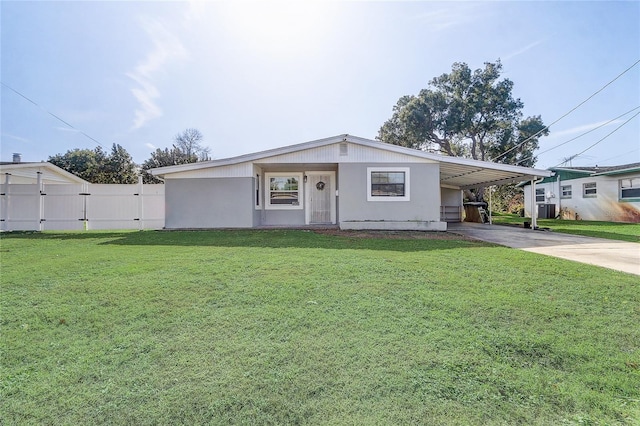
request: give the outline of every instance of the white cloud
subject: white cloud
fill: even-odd
[[[503,60],[507,60],[519,55],[520,55],[537,46],[542,43],[545,39],[541,39],[531,43],[504,57]]]
[[[161,95],[155,83],[155,77],[171,62],[187,58],[188,53],[178,38],[167,29],[161,22],[154,20],[144,20],[143,26],[153,43],[153,48],[142,61],[140,61],[132,72],[126,74],[138,85],[130,90],[139,103],[138,107],[135,112],[135,117],[132,129],[138,129],[144,126],[150,121],[162,116],[162,109],[158,106],[157,101]]]
[[[479,13],[486,13],[486,11],[480,12],[473,4],[467,3],[449,3],[446,7],[428,12],[417,14],[412,18],[421,22],[419,23],[428,27],[435,32],[443,31],[452,27],[467,24],[480,18]]]
[[[556,137],[570,135],[590,131],[595,129],[601,126],[608,125],[612,125],[617,124],[622,122],[622,120],[615,120],[611,121],[603,121],[587,124],[582,125],[567,129],[556,132],[552,131],[550,135]]]
[[[20,142],[30,142],[30,140],[22,137],[11,134],[6,133],[2,133],[2,137],[5,137],[16,140]]]
[[[154,151],[157,149],[153,144],[149,143],[145,143],[145,146],[150,149]]]

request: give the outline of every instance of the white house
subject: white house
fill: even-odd
[[[533,211],[539,218],[550,217],[559,217],[565,219],[590,220],[640,223],[640,163],[635,163],[616,166],[597,167],[562,167],[549,169],[555,174],[538,182],[535,189],[535,207]],[[532,211],[531,207],[534,202],[530,185],[525,185],[525,216],[531,216]]]
[[[45,184],[82,184],[87,182],[81,178],[58,167],[48,162],[22,162],[19,154],[14,154],[14,162],[0,162],[0,175],[3,179],[0,183],[23,184],[34,184],[38,183],[38,179]]]
[[[550,171],[438,155],[344,134],[333,137],[231,158],[152,169],[151,173],[165,180],[165,228],[246,228],[272,226],[287,227],[310,225],[338,225],[342,229],[446,230],[446,221],[460,221],[462,206],[462,189],[550,177]]]

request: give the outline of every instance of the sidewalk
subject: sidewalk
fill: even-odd
[[[466,236],[488,242],[532,252],[603,267],[633,274],[640,275],[640,244],[636,243],[565,234],[556,232],[527,229],[509,226],[493,225],[463,222],[463,223],[448,223],[448,232]]]

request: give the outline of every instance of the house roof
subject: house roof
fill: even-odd
[[[16,177],[36,181],[39,172],[43,173],[43,180],[47,183],[88,183],[85,180],[51,163],[45,162],[22,162],[18,163],[10,162],[0,162],[0,174],[9,174]]]
[[[162,177],[175,173],[225,166],[249,162],[255,162],[265,158],[346,142],[380,150],[411,156],[417,158],[440,162],[440,179],[442,184],[461,189],[530,180],[537,177],[546,177],[551,176],[551,171],[482,161],[458,157],[445,156],[349,135],[344,134],[327,138],[229,158],[151,169],[151,173],[156,176]]]
[[[612,166],[603,166],[581,167],[556,167],[549,169],[554,171],[561,170],[565,170],[570,171],[583,172],[590,175],[601,174],[605,174],[615,172],[630,170],[632,171],[640,169],[640,163],[631,163],[629,164],[620,165]]]

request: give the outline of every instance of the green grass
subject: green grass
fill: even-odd
[[[537,219],[538,227],[545,227],[557,232],[601,238],[634,242],[640,242],[640,223],[624,223],[593,221],[583,221],[552,219]],[[524,218],[517,215],[509,214],[498,214],[494,213],[491,221],[495,224],[523,226],[524,221],[531,221],[531,218]]]
[[[0,424],[468,424],[472,425],[559,424],[636,424],[640,423],[640,286],[636,276],[479,242],[410,238],[356,238],[352,233],[339,236],[300,231],[136,232],[9,234],[1,235],[1,345]]]

